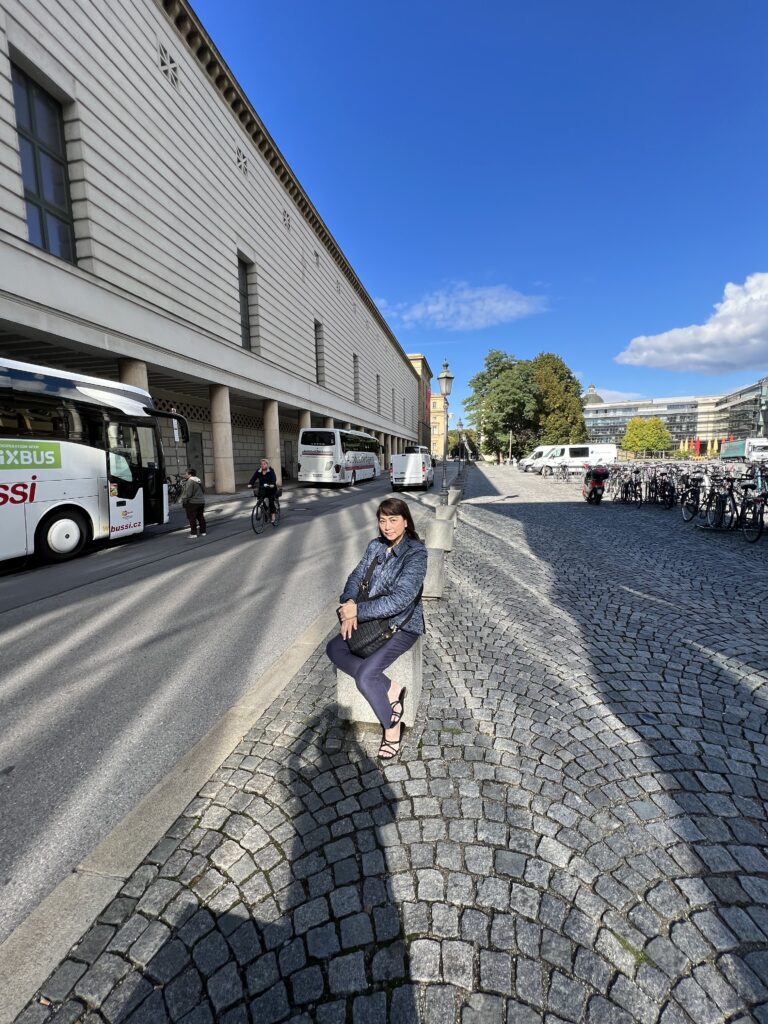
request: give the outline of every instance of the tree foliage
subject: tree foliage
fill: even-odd
[[[642,417],[634,417],[628,421],[625,433],[620,442],[620,447],[627,451],[669,451],[672,446],[672,437],[659,417],[646,418]]]
[[[458,455],[462,437],[466,439],[465,448],[465,454],[467,452],[475,458],[478,456],[480,450],[477,432],[471,428],[464,428],[460,433],[457,428],[449,430],[448,435],[448,451],[450,455]]]
[[[507,454],[511,445],[513,455],[522,456],[539,442],[575,442],[585,440],[587,436],[582,410],[578,380],[559,356],[544,352],[532,360],[519,360],[499,350],[491,350],[486,357],[484,368],[470,380],[471,395],[464,403],[468,418],[475,424],[482,439],[481,448],[485,454]]]

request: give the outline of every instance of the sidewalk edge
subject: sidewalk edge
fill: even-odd
[[[116,826],[82,862],[25,919],[0,946],[0,1024],[10,1024],[97,917],[196,794],[286,686],[336,624],[336,601],[326,606],[316,618],[267,671],[252,684],[245,694],[134,808]]]

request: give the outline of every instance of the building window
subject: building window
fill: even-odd
[[[70,262],[75,262],[73,220],[71,211],[63,125],[62,106],[16,66],[12,66],[12,82],[24,189],[29,240],[33,245]]]
[[[377,373],[376,378],[376,405],[377,413],[380,414],[381,412],[381,377]]]
[[[250,307],[249,284],[249,278],[250,264],[244,259],[238,256],[238,282],[241,332],[241,342],[244,349],[250,350],[252,346],[251,341]]]
[[[353,353],[353,399],[356,403],[360,403],[360,386],[359,363],[359,356]]]
[[[236,161],[238,169],[242,172],[245,177],[248,173],[248,161],[246,153],[238,147],[236,147]]]
[[[315,357],[316,365],[316,381],[319,385],[324,386],[326,382],[324,332],[323,325],[315,319],[314,326]]]

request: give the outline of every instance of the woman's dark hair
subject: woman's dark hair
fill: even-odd
[[[420,540],[416,531],[414,522],[408,504],[401,499],[397,498],[386,498],[378,507],[376,515],[377,521],[382,515],[393,516],[402,516],[406,521],[405,533],[411,539]]]

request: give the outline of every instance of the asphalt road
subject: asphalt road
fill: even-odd
[[[385,477],[344,491],[298,490],[284,495],[282,524],[256,538],[250,527],[251,498],[211,507],[208,537],[195,540],[166,528],[113,547],[103,547],[71,563],[7,573],[0,579],[0,935],[1,942],[220,718],[320,612],[339,590],[375,529],[375,505],[390,491]]]

